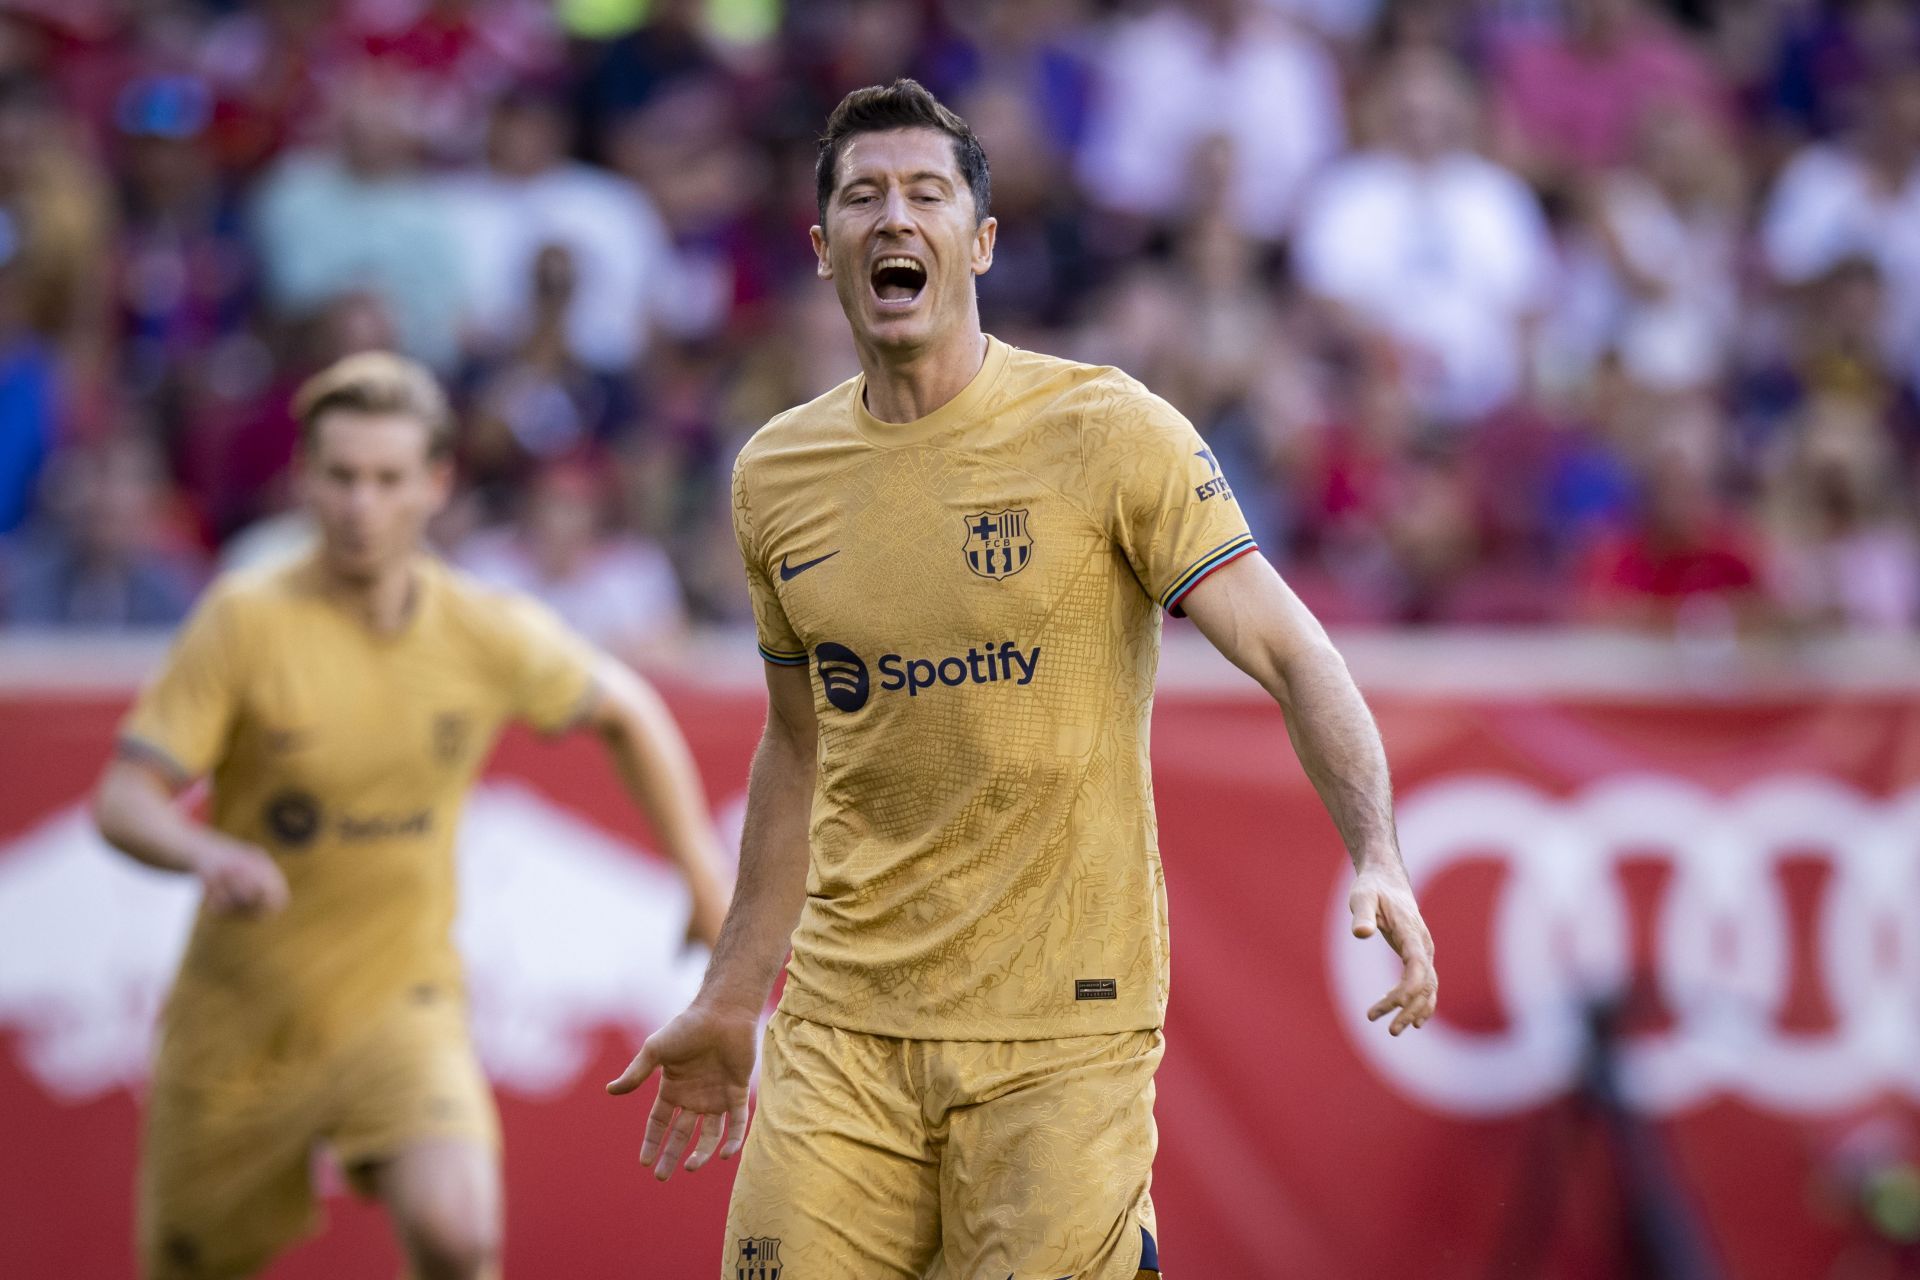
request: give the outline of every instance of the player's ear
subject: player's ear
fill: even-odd
[[[447,506],[453,494],[455,478],[455,467],[451,454],[429,458],[429,479],[432,490],[434,511],[439,511]]]
[[[992,266],[997,234],[997,220],[990,216],[981,220],[976,230],[973,242],[971,268],[974,275],[984,274]]]
[[[816,274],[820,279],[831,279],[832,271],[829,257],[826,233],[821,225],[815,225],[810,228],[810,240],[817,259]]]

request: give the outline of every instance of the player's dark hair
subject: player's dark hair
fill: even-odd
[[[953,142],[955,161],[971,193],[977,222],[988,217],[990,202],[990,177],[986,154],[967,122],[940,102],[929,90],[911,78],[900,78],[888,85],[871,86],[850,92],[831,113],[820,141],[816,165],[816,195],[821,226],[825,226],[827,206],[835,190],[838,160],[848,139],[858,134],[909,128],[928,128],[947,135]]]
[[[389,352],[373,351],[348,356],[307,380],[296,393],[293,404],[303,449],[311,450],[316,442],[316,426],[328,412],[341,411],[363,414],[395,414],[417,418],[428,430],[428,457],[437,460],[451,455],[454,444],[454,419],[447,397],[432,373],[416,361]]]

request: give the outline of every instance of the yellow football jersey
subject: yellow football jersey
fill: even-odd
[[[122,728],[122,750],[159,759],[184,779],[211,774],[211,823],[220,830],[272,853],[290,883],[290,906],[275,916],[244,918],[202,910],[195,926],[165,1018],[164,1065],[191,1074],[298,1064],[335,1045],[409,988],[458,985],[459,966],[450,935],[455,906],[453,839],[462,800],[503,722],[521,717],[543,731],[558,731],[580,714],[590,697],[594,651],[530,599],[495,592],[423,556],[412,614],[401,632],[382,636],[320,589],[312,561],[224,578],[209,591]]]
[[[1167,917],[1150,784],[1147,723],[1159,646],[1159,608],[1172,609],[1208,571],[1255,548],[1244,519],[1206,444],[1177,412],[1122,372],[1025,352],[991,339],[983,368],[957,398],[912,424],[883,424],[868,413],[859,377],[771,421],[744,448],[734,474],[735,522],[766,660],[811,667],[821,743],[806,904],[794,940],[782,1007],[796,1016],[860,1032],[923,1039],[1035,1039],[1150,1029],[1162,1025],[1168,977]]]

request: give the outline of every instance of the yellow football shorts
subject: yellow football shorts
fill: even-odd
[[[492,1096],[469,1043],[463,1002],[437,989],[424,989],[403,1000],[338,1051],[292,1068],[233,1071],[198,1077],[172,1067],[163,1048],[149,1098],[137,1192],[139,1274],[151,1280],[203,1280],[252,1274],[288,1245],[321,1226],[310,1176],[317,1146],[327,1145],[358,1190],[368,1194],[367,1167],[421,1140],[465,1138],[498,1148],[500,1134]]]
[[[767,1029],[758,1104],[731,1199],[722,1280],[842,1278],[917,1280],[1125,1280],[1159,1271],[1149,1182],[1156,1141],[1153,1076],[1165,1049],[1160,1031],[1034,1041],[994,1042],[901,1040],[846,1031],[780,1013]]]

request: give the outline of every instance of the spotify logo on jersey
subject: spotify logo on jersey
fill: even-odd
[[[832,642],[822,642],[815,650],[816,661],[827,701],[839,710],[850,713],[860,710],[868,701],[870,690],[868,670],[863,660],[849,648]]]

